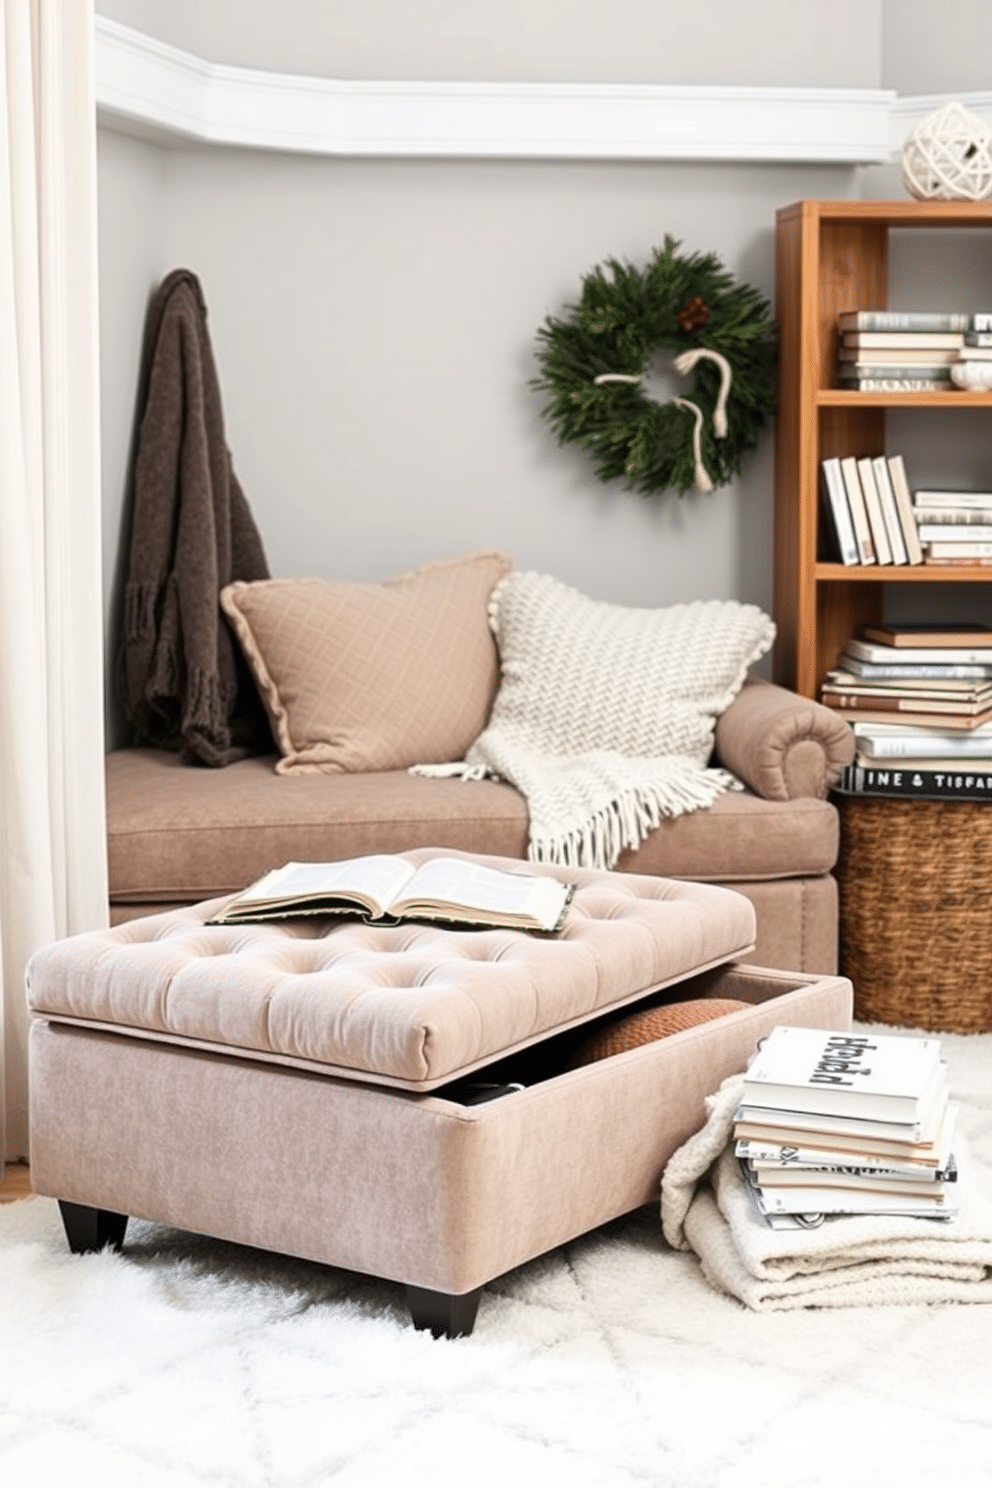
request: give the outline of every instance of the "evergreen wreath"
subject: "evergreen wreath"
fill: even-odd
[[[626,479],[627,488],[653,495],[675,487],[680,494],[726,484],[739,470],[743,452],[755,447],[759,429],[775,408],[776,338],[770,306],[755,288],[735,281],[714,254],[678,255],[679,241],[666,235],[663,249],[656,249],[644,270],[612,259],[584,276],[581,298],[563,319],[549,316],[537,333],[542,343],[537,354],[544,373],[531,384],[553,395],[542,411],[562,442],[577,442],[591,454],[600,480]],[[694,375],[691,392],[664,405],[647,396],[640,385],[655,354],[671,349],[677,372]]]

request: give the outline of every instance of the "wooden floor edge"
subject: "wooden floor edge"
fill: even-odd
[[[12,1202],[34,1196],[30,1178],[30,1170],[27,1163],[19,1162],[5,1165],[0,1183],[0,1202]]]

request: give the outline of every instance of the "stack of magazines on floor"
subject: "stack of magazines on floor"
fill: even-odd
[[[734,1126],[735,1150],[754,1206],[765,1221],[774,1228],[809,1227],[836,1215],[895,1215],[948,1221],[956,1216],[956,1165],[953,1152],[957,1105],[949,1099],[947,1071],[937,1038],[851,1033],[779,1025],[764,1039],[746,1072]]]
[[[866,795],[992,801],[992,627],[983,624],[942,622],[922,624],[866,625],[860,636],[847,642],[838,667],[828,672],[821,689],[821,701],[845,717],[855,732],[856,752],[853,764],[845,768],[837,787],[841,792]]]

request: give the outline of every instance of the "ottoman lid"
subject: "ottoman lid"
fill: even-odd
[[[317,918],[232,927],[206,925],[223,900],[70,937],[37,951],[28,966],[28,997],[32,1014],[47,1019],[277,1062],[334,1075],[426,1091],[513,1051],[754,949],[755,919],[752,904],[741,895],[717,886],[540,864],[540,871],[577,884],[564,929],[546,937],[509,930],[454,930],[416,923],[385,927]],[[519,860],[480,858],[489,865],[520,871]],[[439,854],[436,848],[403,854],[414,864]]]

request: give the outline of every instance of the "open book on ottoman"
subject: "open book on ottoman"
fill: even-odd
[[[268,873],[234,899],[210,921],[215,924],[250,923],[303,915],[356,915],[372,923],[391,924],[413,919],[550,932],[562,927],[574,886],[524,871],[501,871],[464,859],[437,857],[415,866],[399,855],[375,855],[329,863],[290,862]]]

